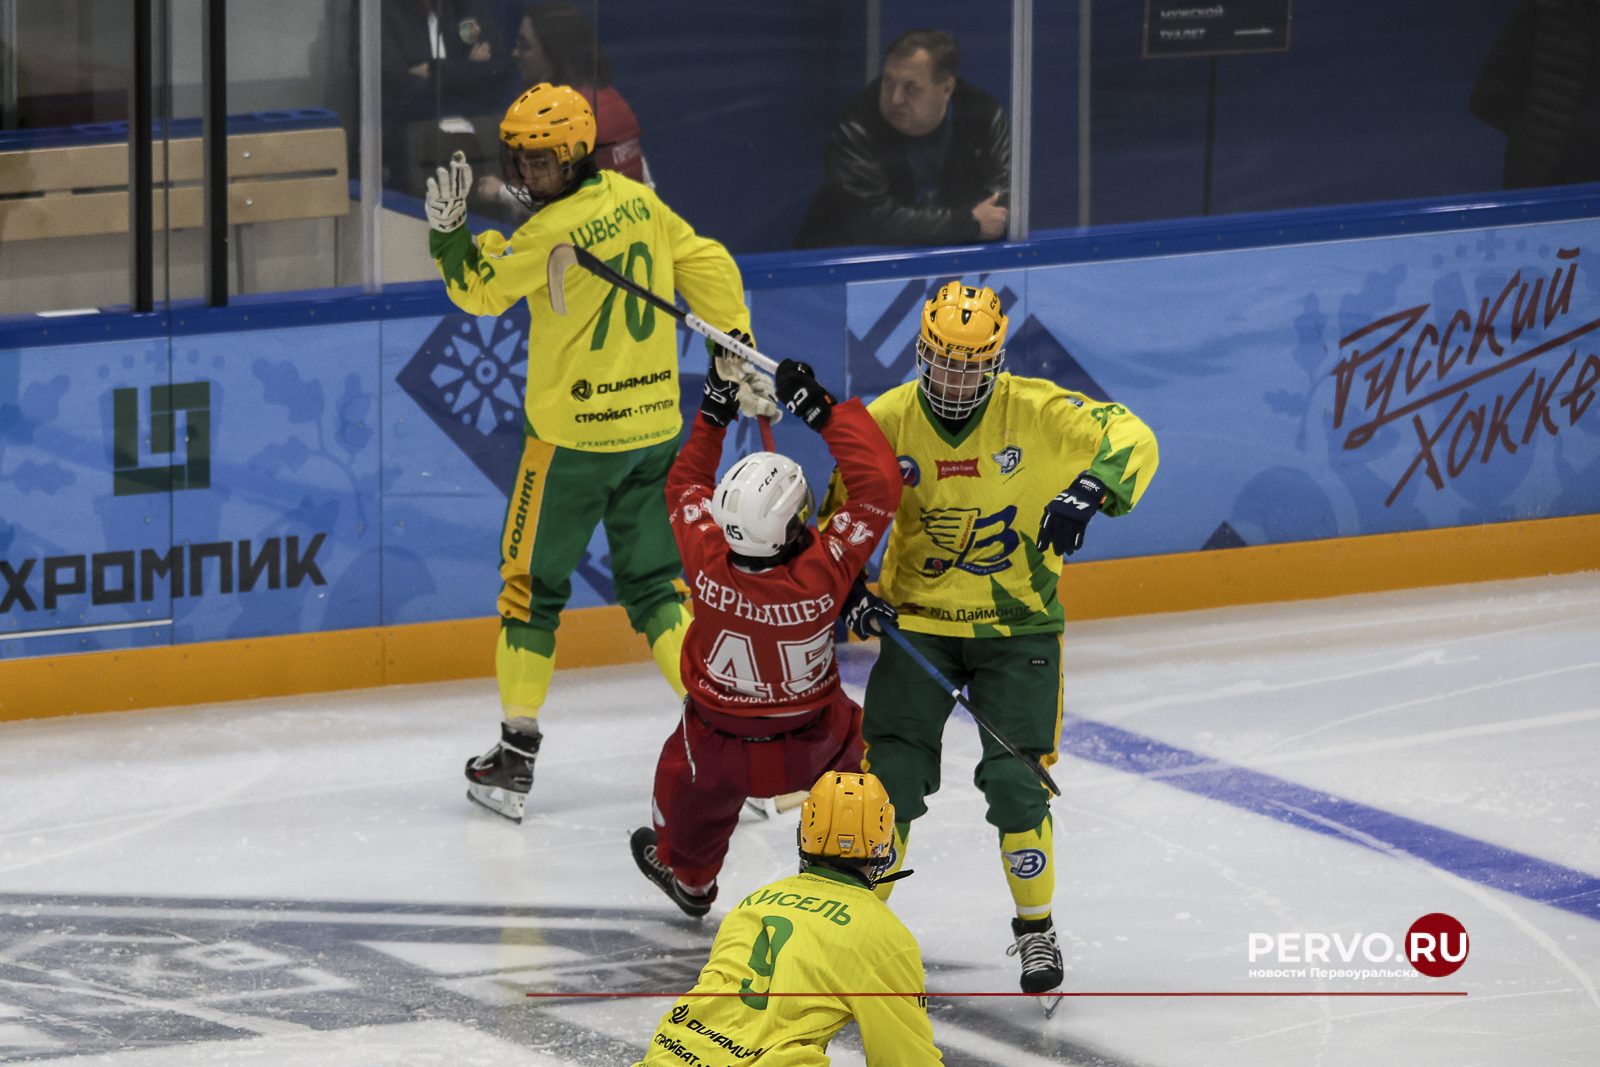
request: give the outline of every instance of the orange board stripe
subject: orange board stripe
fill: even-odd
[[[1600,516],[1580,516],[1085,563],[1068,563],[1059,589],[1068,619],[1075,621],[1569,573],[1600,569]],[[184,705],[491,676],[498,617],[0,661],[0,720]],[[599,607],[563,612],[556,657],[557,669],[651,662],[646,639],[633,632],[621,607]]]

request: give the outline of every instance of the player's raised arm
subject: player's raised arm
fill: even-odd
[[[439,167],[435,178],[428,178],[425,208],[430,228],[429,249],[453,303],[463,310],[474,315],[499,314],[544,285],[544,258],[526,242],[526,253],[519,257],[499,232],[487,231],[476,240],[465,224],[467,190],[472,186],[472,171],[462,152],[456,152],[448,169]]]
[[[693,420],[690,434],[669,472],[666,485],[669,506],[676,516],[685,493],[697,488],[707,496],[716,482],[716,471],[727,426],[738,414],[737,383],[725,380],[719,374],[714,360],[707,372],[698,416]]]
[[[837,475],[848,497],[848,507],[834,511],[818,531],[830,545],[829,556],[850,574],[860,569],[890,524],[901,497],[902,483],[896,458],[881,430],[858,398],[839,403],[817,380],[809,366],[791,359],[781,362],[775,378],[778,399],[805,424],[821,433],[837,466]]]

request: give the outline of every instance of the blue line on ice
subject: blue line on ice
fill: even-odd
[[[1067,716],[1063,722],[1060,752],[1135,775],[1158,774],[1162,783],[1304,829],[1371,847],[1341,828],[1367,835],[1471,882],[1600,921],[1600,878],[1586,873],[1196,753],[1103,723]]]

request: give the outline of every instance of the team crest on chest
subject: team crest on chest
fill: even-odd
[[[900,455],[897,459],[904,487],[914,488],[919,485],[921,478],[920,468],[916,461],[909,455]]]
[[[1009,475],[1019,467],[1022,457],[1022,451],[1018,446],[1009,445],[990,457],[999,465],[1001,475]]]

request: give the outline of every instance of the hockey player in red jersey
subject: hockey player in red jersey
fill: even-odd
[[[716,878],[744,800],[808,789],[824,771],[860,772],[860,707],[842,691],[834,653],[834,625],[847,602],[867,604],[851,587],[893,518],[903,483],[895,455],[860,400],[834,401],[805,364],[785,359],[776,373],[776,394],[806,425],[822,435],[849,490],[849,504],[820,531],[806,524],[814,509],[811,491],[797,462],[766,451],[743,458],[718,483],[715,477],[726,427],[739,409],[728,356],[718,355],[708,374],[700,414],[666,481],[670,520],[695,604],[680,663],[687,692],[680,725],[662,748],[655,777],[652,826],[635,831],[631,844],[638,867],[688,915],[704,916],[716,897]]]

